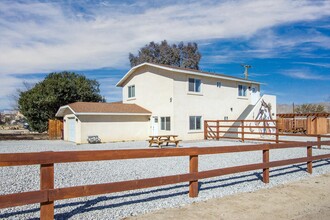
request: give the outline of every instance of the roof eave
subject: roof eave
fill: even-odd
[[[117,112],[113,113],[107,113],[91,112],[78,112],[80,113],[76,113],[74,114],[78,116],[81,115],[98,115],[102,116],[100,115],[109,116],[113,115],[116,116],[114,115],[127,116],[138,116],[136,115],[143,116],[148,116],[152,114],[153,113],[121,113]]]
[[[136,66],[135,66],[128,71],[121,79],[116,85],[116,87],[122,87],[122,85],[124,82],[131,74],[132,73],[138,68],[142,66],[149,64],[145,62],[145,63],[140,64]]]
[[[55,115],[55,117],[64,117],[64,112],[67,108],[70,109],[70,112],[71,110],[74,115],[75,113],[75,111],[68,105],[64,105],[66,106],[61,106]]]
[[[222,76],[218,75],[210,75],[202,73],[199,73],[187,71],[176,71],[179,72],[185,73],[193,75],[209,77],[212,78],[223,79],[231,81],[242,82],[247,83],[260,84],[258,85],[262,84],[259,82],[248,80],[241,79],[237,79],[229,77]],[[175,71],[175,69],[172,70]]]
[[[247,83],[251,83],[260,85],[262,83],[254,81],[242,79],[238,79],[224,76],[216,75],[209,75],[204,73],[200,73],[192,71],[186,70],[180,70],[168,67],[161,66],[154,64],[145,62],[130,69],[124,76],[116,85],[118,87],[122,87],[122,85],[131,74],[138,68],[142,66],[147,65],[158,68],[166,70],[175,72],[188,74],[192,75],[203,76],[213,78],[223,79],[227,80],[240,82]]]

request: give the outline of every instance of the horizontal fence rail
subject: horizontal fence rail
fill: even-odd
[[[213,139],[220,140],[221,138],[226,139],[237,139],[243,142],[247,140],[252,141],[262,141],[280,143],[296,142],[297,141],[284,140],[280,140],[280,137],[284,136],[299,137],[315,137],[316,141],[320,141],[324,138],[330,138],[330,135],[305,134],[291,133],[287,133],[279,132],[278,121],[276,120],[204,120],[204,140]],[[265,136],[269,136],[269,138],[256,137],[256,135]],[[320,144],[318,147],[320,148]]]
[[[312,173],[312,164],[313,160],[330,159],[330,154],[312,156],[312,146],[325,145],[330,145],[330,141],[323,141],[321,142],[302,142],[271,144],[266,144],[239,146],[200,147],[167,149],[151,149],[117,150],[83,151],[49,152],[27,153],[12,153],[0,154],[0,166],[16,166],[35,165],[40,164],[40,190],[36,191],[24,192],[4,195],[0,195],[0,208],[5,208],[36,203],[40,203],[40,219],[54,219],[54,201],[59,200],[110,193],[160,186],[185,182],[189,182],[189,197],[198,197],[198,180],[202,179],[243,172],[261,169],[263,170],[263,183],[269,183],[269,168],[299,163],[307,163],[307,172]],[[149,158],[172,157],[175,156],[189,156],[189,173],[151,178],[108,183],[60,188],[54,188],[54,164],[59,163],[84,162],[92,161],[134,159]],[[262,162],[258,163],[203,171],[198,171],[199,155],[220,154],[224,153],[247,152],[249,151],[262,151]],[[307,149],[306,157],[275,161],[269,161],[270,150],[274,149],[297,148],[303,147]]]

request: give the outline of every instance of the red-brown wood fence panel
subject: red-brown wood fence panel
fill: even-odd
[[[279,129],[280,132],[299,133],[312,134],[321,134],[319,135],[330,133],[329,124],[330,120],[324,117],[319,117],[311,118],[313,117],[309,117],[305,118],[280,118],[278,119]]]
[[[49,139],[63,139],[63,122],[60,120],[55,119],[55,120],[50,119],[48,122],[48,131]]]
[[[5,166],[20,166],[40,164],[40,190],[34,191],[10,194],[4,195],[0,195],[0,208],[4,208],[35,203],[40,203],[40,219],[53,219],[54,215],[54,201],[73,198],[125,191],[185,182],[189,182],[189,196],[194,197],[198,196],[198,181],[202,179],[230,174],[255,170],[263,170],[263,183],[269,183],[269,169],[273,167],[284,166],[299,163],[306,163],[307,167],[307,172],[312,173],[312,161],[317,160],[326,159],[330,158],[330,154],[312,156],[312,146],[321,145],[330,145],[330,141],[324,141],[320,142],[301,142],[274,144],[216,147],[201,147],[165,149],[108,150],[96,151],[47,152],[27,153],[12,153],[0,154],[0,167]],[[60,163],[82,162],[91,161],[128,159],[147,158],[172,157],[171,156],[189,156],[189,173],[167,176],[117,182],[60,188],[54,188],[54,163]],[[250,151],[262,151],[262,162],[258,163],[203,171],[198,171],[199,155],[242,152],[247,152]],[[301,147],[306,148],[306,157],[289,159],[277,161],[269,161],[270,150],[275,149],[296,148]]]

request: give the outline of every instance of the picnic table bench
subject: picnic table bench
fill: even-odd
[[[179,140],[177,139],[178,135],[153,135],[148,137],[151,138],[147,140],[149,143],[149,147],[153,146],[151,145],[153,144],[157,144],[160,149],[161,147],[161,145],[165,142],[167,147],[169,143],[174,143],[178,148],[178,145],[181,140]]]

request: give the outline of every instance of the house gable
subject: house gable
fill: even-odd
[[[173,92],[173,73],[169,73],[168,71],[150,66],[143,66],[130,75],[127,79],[123,84],[123,103],[133,103],[143,107],[147,109],[151,109],[153,115],[160,116],[171,116],[173,112],[173,105],[172,100],[174,95]],[[135,93],[134,97],[130,97],[130,89],[134,86]]]

